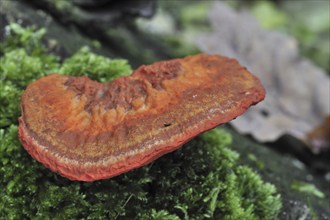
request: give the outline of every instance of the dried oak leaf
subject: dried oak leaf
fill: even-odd
[[[290,134],[301,140],[306,141],[307,134],[323,123],[324,118],[330,113],[329,101],[330,91],[330,81],[328,76],[322,70],[311,63],[307,60],[300,57],[296,40],[290,37],[275,31],[263,30],[253,16],[246,11],[235,11],[222,2],[218,1],[213,4],[209,17],[214,32],[202,34],[196,41],[197,45],[203,52],[212,53],[216,53],[235,58],[260,78],[267,92],[267,96],[263,102],[252,111],[247,111],[242,117],[230,123],[240,132],[250,134],[258,140],[263,142],[274,141],[284,134]]]
[[[184,58],[159,62],[149,65],[140,67],[129,76],[124,76],[116,79],[111,82],[101,84],[86,77],[74,77],[57,74],[48,75],[30,84],[22,96],[21,103],[22,115],[19,121],[19,137],[25,149],[36,159],[52,170],[72,180],[92,181],[111,177],[146,164],[167,153],[176,149],[195,136],[218,125],[229,121],[240,115],[250,106],[262,100],[265,94],[262,86],[257,78],[251,74],[235,60],[220,56],[203,54]]]

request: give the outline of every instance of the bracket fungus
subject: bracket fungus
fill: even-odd
[[[161,156],[178,148],[195,136],[205,131],[227,122],[242,114],[248,107],[264,99],[265,91],[259,80],[233,59],[216,55],[201,54],[184,58],[158,62],[140,67],[129,76],[124,76],[103,84],[92,80],[86,77],[75,77],[57,74],[48,75],[30,84],[22,95],[21,102],[22,115],[19,119],[19,136],[22,144],[31,156],[52,170],[72,180],[91,181],[112,177],[149,163]]]

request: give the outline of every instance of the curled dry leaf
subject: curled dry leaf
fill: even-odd
[[[234,127],[242,133],[247,133],[252,135],[258,140],[263,142],[274,141],[284,134],[290,134],[301,140],[306,141],[308,133],[323,123],[324,118],[330,113],[329,107],[330,85],[329,77],[320,69],[307,60],[300,57],[296,41],[295,40],[276,31],[262,30],[256,20],[252,15],[245,11],[236,12],[230,8],[224,3],[217,1],[214,4],[210,13],[210,20],[213,28],[213,32],[204,34],[198,37],[196,41],[198,46],[203,52],[223,54],[236,59],[259,77],[265,87],[267,94],[266,100],[256,107],[253,111],[249,111],[238,119],[231,122]]]
[[[146,164],[167,153],[176,149],[195,136],[218,125],[229,121],[240,115],[250,106],[262,100],[265,94],[263,88],[258,79],[251,74],[235,60],[220,56],[202,54],[185,58],[159,62],[146,66],[141,66],[129,76],[120,77],[111,82],[102,84],[84,77],[74,77],[57,74],[53,74],[42,78],[29,85],[22,96],[21,102],[22,116],[19,120],[19,137],[24,147],[34,158],[53,170],[72,180],[92,181],[111,177]]]

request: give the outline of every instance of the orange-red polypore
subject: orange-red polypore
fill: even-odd
[[[116,79],[111,82],[101,84],[86,77],[75,77],[57,74],[52,74],[42,78],[30,84],[22,95],[21,104],[22,115],[19,119],[19,137],[25,149],[36,159],[52,170],[72,180],[91,181],[113,177],[122,173],[149,163],[161,156],[176,149],[195,136],[220,124],[225,123],[242,114],[248,107],[261,101],[265,97],[265,92],[259,80],[250,73],[235,60],[220,56],[202,54],[184,58],[158,62],[140,67],[129,76],[124,76]]]

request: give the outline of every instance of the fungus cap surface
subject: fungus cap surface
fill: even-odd
[[[91,181],[108,178],[115,176],[148,163],[163,155],[176,149],[195,136],[205,131],[227,122],[242,114],[248,107],[264,99],[265,92],[259,80],[250,73],[235,60],[220,56],[202,54],[184,58],[158,62],[140,67],[129,76],[124,76],[116,79],[111,82],[101,84],[86,77],[75,77],[56,74],[52,74],[42,78],[30,84],[22,95],[21,102],[22,115],[19,119],[19,137],[25,149],[36,159],[52,170],[72,180]]]

